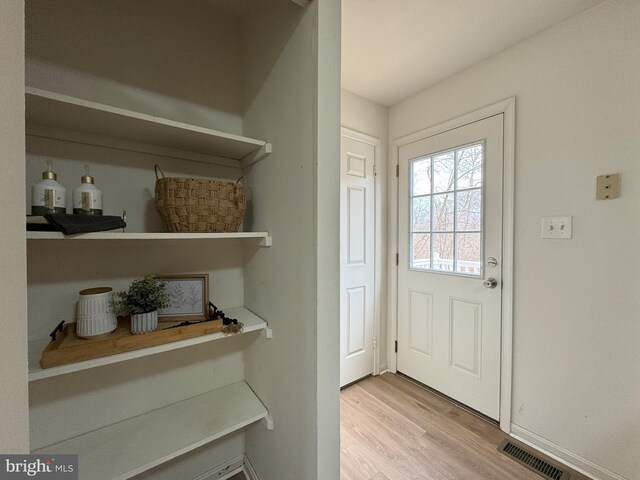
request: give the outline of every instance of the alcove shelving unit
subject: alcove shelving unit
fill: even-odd
[[[102,479],[123,479],[131,477],[263,419],[271,429],[272,421],[266,408],[245,381],[239,381],[210,391],[35,450],[34,453],[78,454],[83,478]],[[32,136],[112,148],[125,141],[127,150],[168,156],[175,158],[243,168],[264,158],[271,153],[271,143],[161,118],[31,87],[25,87],[27,133]],[[129,232],[110,231],[66,236],[57,232],[27,232],[27,244],[36,246],[44,241],[48,249],[71,245],[82,247],[98,242],[168,246],[180,245],[186,247],[193,242],[233,241],[260,247],[271,247],[272,239],[268,232],[200,233]],[[217,333],[152,347],[46,369],[40,367],[39,358],[48,340],[34,340],[29,343],[29,381],[33,382],[94,368],[110,365],[206,343],[224,340],[228,336]],[[244,323],[243,335],[263,330],[270,339],[272,331],[263,319],[243,307],[225,309],[225,314]]]
[[[107,2],[76,0],[25,0],[24,71],[26,170],[19,155],[8,162],[9,173],[27,181],[19,192],[28,206],[31,185],[39,181],[48,159],[67,193],[67,204],[87,165],[104,197],[105,214],[118,215],[127,210],[127,230],[71,235],[48,232],[11,233],[13,246],[26,242],[26,258],[8,265],[27,269],[27,286],[16,285],[17,303],[26,295],[27,309],[15,309],[14,322],[26,322],[29,359],[29,369],[20,373],[28,383],[28,404],[8,411],[18,419],[30,418],[15,437],[21,448],[40,453],[79,454],[80,477],[96,480],[132,478],[230,478],[244,464],[253,478],[292,480],[299,478],[332,478],[333,455],[313,446],[335,440],[335,396],[326,387],[335,372],[335,361],[317,354],[334,341],[330,321],[318,322],[319,318],[335,318],[337,293],[333,269],[318,268],[334,260],[336,220],[323,224],[334,208],[337,189],[327,187],[338,171],[339,81],[338,60],[339,3],[302,0],[240,0]],[[211,301],[245,324],[244,332],[226,337],[217,334],[75,364],[43,369],[38,364],[49,333],[62,320],[73,322],[78,291],[104,285],[119,291],[147,272],[159,275],[208,273]],[[154,163],[169,176],[236,180],[244,175],[249,199],[244,227],[255,232],[219,233],[164,233],[154,210]],[[320,316],[316,307],[320,298],[327,307]],[[9,340],[19,339],[22,326]]]

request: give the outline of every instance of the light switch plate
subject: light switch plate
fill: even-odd
[[[618,198],[620,195],[620,174],[609,174],[607,175],[601,175],[596,178],[596,199],[601,200]]]
[[[557,217],[542,217],[542,238],[549,239],[572,239],[572,216],[559,216]]]

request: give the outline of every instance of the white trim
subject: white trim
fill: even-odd
[[[388,336],[389,342],[389,371],[396,372],[397,365],[397,354],[394,349],[397,338],[398,280],[398,269],[395,263],[395,254],[398,250],[398,180],[395,176],[395,171],[399,161],[399,148],[417,141],[503,113],[503,204],[502,315],[501,369],[500,414],[500,429],[509,434],[511,428],[512,378],[513,306],[513,259],[515,151],[515,96],[505,100],[428,128],[394,139],[391,143],[389,169],[390,174],[389,191],[389,296]]]
[[[381,250],[382,242],[382,203],[380,182],[374,173],[374,300],[374,330],[373,335],[376,340],[380,339],[381,328],[381,276],[382,254]],[[381,143],[380,139],[343,126],[341,128],[341,136],[348,138],[373,146],[374,150],[374,171],[379,173]],[[374,351],[374,363],[372,372],[375,376],[380,374],[380,348],[378,342]]]
[[[511,426],[513,345],[513,295],[514,273],[514,237],[515,199],[515,96],[502,103],[503,121],[503,143],[504,147],[503,156],[503,215],[502,268],[502,330],[501,363],[500,422],[500,429],[509,434]]]
[[[260,480],[251,463],[245,454],[244,459],[244,474],[247,479],[248,480]]]
[[[398,251],[398,180],[396,174],[399,163],[399,145],[397,140],[390,142],[388,159],[388,228],[387,237],[388,253],[387,257],[388,273],[388,299],[387,324],[388,354],[388,368],[390,372],[397,373],[397,353],[395,350],[395,344],[397,337],[398,269],[396,262]]]
[[[568,466],[576,471],[596,480],[630,480],[571,452],[516,424],[511,424],[511,437]]]

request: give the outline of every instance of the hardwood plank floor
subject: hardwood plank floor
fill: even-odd
[[[497,451],[498,445],[506,436],[498,427],[402,377],[390,373],[375,377],[370,377],[341,391],[341,480],[539,480],[543,478]],[[588,478],[565,467],[561,467],[570,472],[572,480],[588,480]],[[551,463],[556,462],[539,455]]]

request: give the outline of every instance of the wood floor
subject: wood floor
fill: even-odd
[[[341,480],[542,480],[541,476],[529,470],[497,451],[497,447],[506,435],[495,426],[421,387],[393,374],[386,374],[376,377],[370,377],[343,390],[341,394]],[[584,476],[570,471],[572,480],[589,480]]]

